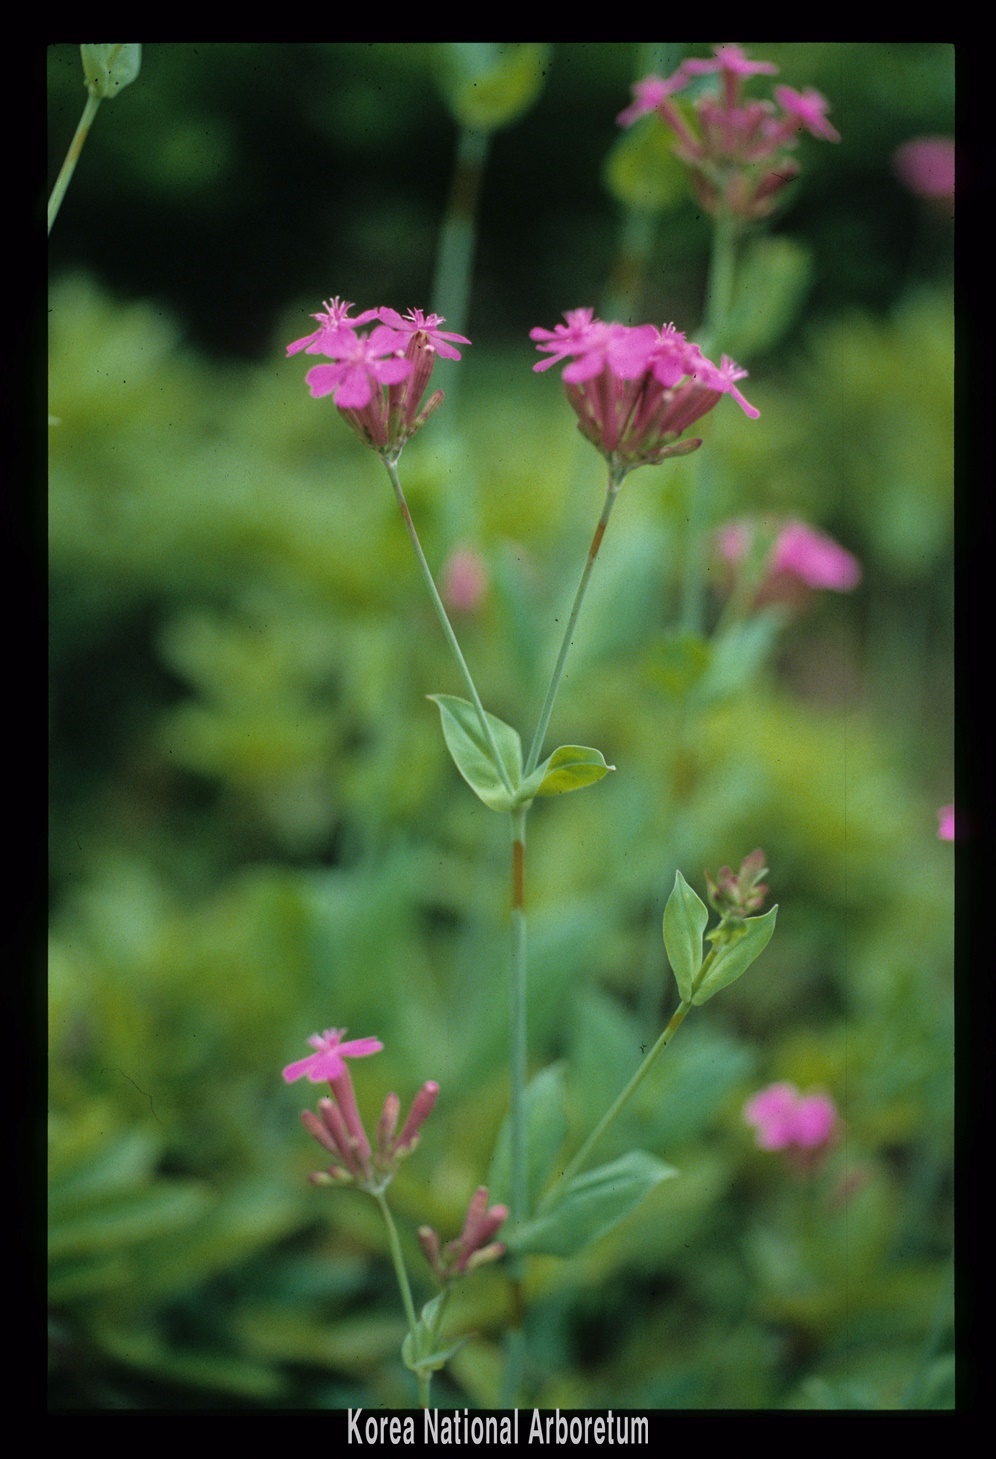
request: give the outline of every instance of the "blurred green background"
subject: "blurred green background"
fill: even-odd
[[[425,694],[461,692],[379,462],[304,385],[305,362],[284,355],[326,296],[428,310],[457,143],[452,48],[442,45],[204,45],[147,45],[138,81],[99,112],[50,241],[51,878],[50,1389],[55,1408],[264,1408],[411,1405],[415,1386],[398,1357],[404,1322],[376,1208],[363,1194],[310,1188],[321,1155],[297,1122],[312,1090],[279,1079],[312,1031],[335,1025],[386,1044],[354,1074],[369,1119],[390,1088],[407,1100],[428,1077],[443,1089],[420,1149],[391,1187],[418,1300],[432,1293],[413,1235],[424,1220],[451,1237],[486,1170],[507,1102],[508,831],[458,780]],[[541,1406],[883,1408],[952,1404],[952,848],[936,839],[936,808],[952,798],[952,211],[911,196],[893,172],[893,151],[910,137],[953,133],[953,47],[931,44],[745,46],[793,87],[824,92],[842,143],[801,142],[802,179],[769,230],[772,316],[742,353],[756,424],[724,401],[705,426],[715,521],[762,511],[805,517],[860,557],[865,577],[854,595],[823,594],[784,627],[755,673],[746,640],[717,647],[676,634],[690,478],[683,460],[630,476],[607,535],[548,739],[596,745],[619,770],[585,795],[540,804],[529,825],[530,1066],[565,1060],[575,1145],[627,1079],[677,1001],[661,943],[660,917],[677,868],[703,893],[702,871],[766,849],[778,935],[750,974],[691,1018],[601,1153],[641,1145],[680,1170],[575,1265],[539,1259],[530,1268],[529,1401]],[[701,318],[710,227],[665,160],[655,198],[638,187],[653,119],[621,138],[614,119],[649,66],[645,47],[565,44],[530,51],[535,85],[492,142],[483,175],[463,363],[443,381],[452,397],[404,453],[401,478],[434,569],[463,544],[481,556],[490,587],[456,625],[487,707],[529,735],[602,497],[602,462],[578,434],[554,373],[536,377],[528,329],[627,286],[636,316],[695,332]],[[747,1096],[775,1078],[829,1091],[846,1121],[822,1174],[806,1181],[757,1148],[739,1113]],[[494,1403],[508,1291],[491,1268],[454,1297],[451,1329],[476,1333],[433,1388],[439,1404]],[[49,181],[54,181],[85,101],[78,46],[49,48]],[[635,284],[626,254],[635,229],[645,256]],[[671,69],[709,45],[665,49]]]

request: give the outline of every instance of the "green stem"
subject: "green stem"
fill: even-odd
[[[81,118],[53,189],[48,205],[47,230],[49,234],[55,221],[100,103],[101,98],[89,94]]]
[[[465,686],[478,715],[484,737],[497,772],[510,796],[514,795],[514,790],[496,745],[492,731],[478,693],[428,565],[401,486],[396,463],[382,456],[389,477],[424,580],[446,638],[458,665]]]
[[[527,1064],[527,934],[524,891],[526,807],[519,807],[510,813],[512,837],[513,873],[511,924],[512,937],[511,956],[511,1029],[510,1052],[511,1090],[511,1190],[510,1213],[513,1222],[525,1221],[528,1211],[525,1100]]]
[[[527,1058],[527,929],[525,910],[525,839],[527,807],[520,807],[510,812],[512,840],[511,980],[510,997],[510,1109],[511,1161],[510,1218],[513,1223],[525,1222],[528,1214],[526,1099]],[[499,1406],[516,1407],[524,1364],[524,1293],[523,1289],[524,1261],[514,1256],[508,1259],[507,1272],[510,1281],[512,1316],[506,1338],[506,1360]]]
[[[526,778],[535,769],[539,759],[576,625],[592,571],[614,503],[626,473],[626,468],[610,467],[608,486],[605,501],[581,576],[556,663],[549,684],[524,771]]]
[[[463,334],[466,329],[475,243],[477,210],[490,141],[489,134],[461,126],[458,132],[456,156],[449,196],[440,236],[431,295],[435,311],[443,315],[452,331]]]
[[[383,1191],[372,1191],[380,1209],[387,1228],[392,1259],[394,1266],[406,1313],[413,1346],[417,1342],[416,1332],[418,1320],[415,1309],[397,1231]],[[430,1385],[430,1374],[417,1373],[420,1407],[425,1408],[429,1407]]]
[[[548,1207],[555,1192],[583,1168],[589,1159],[595,1147],[644,1078],[655,1060],[671,1040],[677,1029],[684,1020],[692,1006],[691,1002],[682,1001],[666,1027],[629,1082],[569,1163],[558,1179],[545,1194],[541,1206]]]
[[[732,305],[737,245],[741,228],[740,221],[727,213],[721,213],[716,217],[713,233],[703,332],[699,344],[704,353],[708,355],[721,346]]]

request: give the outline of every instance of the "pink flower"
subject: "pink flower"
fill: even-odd
[[[311,353],[321,353],[323,340],[334,341],[336,336],[343,330],[352,330],[378,316],[376,310],[367,310],[355,319],[348,318],[348,312],[355,306],[350,302],[342,302],[337,295],[332,301],[325,301],[324,312],[310,316],[319,321],[320,328],[315,332],[292,343],[286,347],[287,356],[293,355],[304,349]]]
[[[314,366],[305,377],[312,396],[317,399],[332,393],[340,409],[362,409],[368,406],[380,386],[398,384],[411,373],[411,363],[404,358],[395,332],[381,324],[367,336],[356,335],[352,330],[344,329],[321,337],[311,350],[336,358],[339,363]]]
[[[436,390],[421,404],[437,357],[461,359],[452,342],[469,343],[463,336],[439,330],[443,318],[413,308],[405,317],[386,307],[365,311],[354,320],[347,317],[352,305],[336,298],[317,316],[321,329],[287,347],[288,355],[304,349],[310,354],[323,354],[336,363],[315,365],[305,378],[314,399],[332,394],[338,409],[362,441],[386,458],[396,460],[405,444],[443,401],[443,391]],[[368,335],[356,334],[356,326],[376,319],[380,321]]]
[[[733,384],[747,374],[725,356],[718,367],[670,324],[659,330],[650,324],[631,327],[594,318],[591,308],[566,312],[567,323],[548,330],[538,326],[529,331],[539,350],[551,356],[532,367],[539,372],[571,356],[562,373],[566,395],[579,420],[579,429],[616,467],[627,471],[642,464],[655,464],[669,456],[685,454],[701,445],[701,440],[677,440],[687,428],[713,408],[723,394],[730,394],[751,418],[759,415]]]
[[[305,1075],[312,1083],[331,1082],[345,1072],[344,1058],[364,1057],[382,1051],[383,1045],[377,1038],[369,1037],[342,1043],[346,1030],[327,1029],[323,1033],[310,1036],[307,1041],[315,1049],[315,1053],[285,1067],[282,1074],[286,1083],[294,1082]]]
[[[487,567],[479,554],[467,547],[459,547],[449,557],[443,568],[441,578],[441,595],[445,604],[456,611],[468,613],[474,612],[482,603],[488,591],[489,581]]]
[[[827,535],[819,532],[800,521],[792,520],[775,528],[777,533],[770,548],[758,590],[758,600],[773,601],[785,596],[786,578],[793,579],[809,588],[843,592],[852,590],[861,580],[861,568],[856,558]],[[765,524],[748,521],[727,523],[719,530],[718,541],[721,554],[728,562],[739,563],[751,554],[757,532],[765,530]]]
[[[903,144],[894,154],[893,164],[900,179],[913,193],[922,198],[953,201],[955,190],[955,145],[953,137],[917,137]]]
[[[744,84],[755,76],[774,76],[778,69],[773,63],[751,60],[737,44],[714,46],[714,59],[687,59],[670,78],[648,77],[633,87],[634,101],[616,119],[626,127],[649,111],[655,111],[675,135],[674,154],[688,166],[695,194],[702,206],[711,213],[725,212],[752,221],[772,214],[779,195],[801,169],[788,153],[797,146],[798,134],[804,129],[822,140],[840,141],[839,135],[825,116],[829,103],[813,88],[801,93],[783,85],[774,89],[775,100],[744,98]],[[716,74],[719,85],[697,91],[690,104],[679,107],[672,98],[698,78]]]
[[[789,120],[790,129],[785,140],[795,131],[804,128],[817,138],[839,143],[841,136],[825,117],[829,104],[823,96],[813,88],[808,88],[804,94],[786,86],[774,87],[774,97]]]
[[[641,116],[658,109],[674,92],[683,88],[688,79],[680,67],[668,81],[653,75],[635,83],[631,88],[634,98],[632,104],[617,115],[616,121],[619,126],[629,127]]]
[[[829,1096],[818,1094],[802,1096],[794,1084],[784,1082],[770,1085],[753,1096],[743,1107],[743,1118],[756,1129],[756,1142],[759,1148],[770,1151],[793,1150],[810,1151],[827,1146],[833,1136],[838,1120],[836,1108]]]
[[[942,807],[938,812],[939,827],[938,832],[938,838],[951,841],[955,840],[955,808],[952,804]]]
[[[772,63],[751,61],[740,47],[734,44],[714,45],[714,59],[689,59],[682,63],[682,69],[687,77],[715,72],[737,78],[743,79],[755,74],[778,75],[778,67]]]
[[[472,343],[469,339],[454,333],[440,331],[437,326],[445,322],[445,318],[432,313],[425,317],[420,309],[411,309],[404,318],[391,308],[383,307],[376,312],[381,322],[406,338],[417,332],[424,334],[433,345],[440,358],[459,360],[462,356],[450,341],[465,344]]]

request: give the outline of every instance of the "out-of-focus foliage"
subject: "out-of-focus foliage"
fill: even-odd
[[[332,1024],[386,1044],[353,1075],[370,1120],[391,1088],[407,1101],[426,1078],[440,1081],[440,1103],[391,1190],[419,1304],[433,1291],[413,1233],[425,1221],[449,1239],[490,1164],[507,1106],[507,833],[456,774],[426,695],[462,693],[379,463],[303,385],[304,363],[283,356],[325,291],[400,308],[421,305],[452,141],[425,47],[145,47],[141,77],[96,126],[53,233],[50,357],[52,767],[51,1116],[51,1387],[57,1407],[408,1406],[415,1393],[399,1355],[405,1326],[377,1208],[357,1191],[313,1190],[304,1178],[322,1159],[296,1120],[312,1089],[284,1087],[278,1071]],[[602,1164],[637,1146],[678,1170],[580,1258],[529,1265],[531,1401],[543,1407],[950,1407],[952,861],[934,813],[951,795],[951,309],[946,256],[927,217],[925,253],[905,252],[915,208],[887,173],[891,145],[945,123],[945,47],[776,46],[786,83],[823,89],[845,142],[813,158],[785,236],[817,262],[812,307],[750,382],[758,423],[723,403],[704,432],[717,520],[761,511],[803,516],[833,533],[863,562],[862,588],[726,646],[677,630],[689,478],[684,461],[631,474],[612,518],[547,742],[598,746],[618,771],[584,794],[539,802],[529,821],[530,1066],[560,1061],[572,1150],[626,1082],[676,1001],[660,926],[677,868],[704,895],[701,873],[765,848],[779,930],[755,968],[692,1016],[599,1150]],[[594,298],[610,265],[614,230],[598,177],[631,79],[632,47],[553,47],[547,86],[533,111],[499,136],[484,195],[478,327],[462,364],[459,420],[440,410],[401,460],[406,492],[433,568],[467,540],[488,565],[489,595],[456,625],[488,709],[529,735],[601,499],[600,461],[579,438],[556,379],[534,376],[526,328]],[[772,1078],[827,1090],[842,1112],[845,1133],[820,1175],[805,1179],[756,1147],[739,1114],[746,1096]],[[485,1270],[454,1293],[446,1332],[476,1334],[437,1381],[439,1403],[494,1404],[508,1297],[500,1267]],[[890,190],[890,224],[852,280],[825,240],[872,228],[861,199]],[[680,211],[660,234],[662,254],[691,258],[706,236]],[[53,126],[84,94],[53,47]],[[147,241],[168,209],[173,262],[153,281]],[[523,227],[499,217],[514,162]],[[264,150],[287,174],[279,202],[268,196]],[[574,134],[574,117],[605,106],[604,125]],[[202,345],[257,356],[257,364],[211,359]],[[670,297],[692,308],[694,269]],[[189,322],[207,291],[220,312]],[[523,303],[547,310],[510,331]]]

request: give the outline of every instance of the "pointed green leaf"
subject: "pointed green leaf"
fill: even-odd
[[[679,869],[676,873],[675,884],[665,909],[663,921],[663,936],[668,959],[677,981],[682,1000],[686,1003],[691,999],[693,984],[702,962],[702,936],[708,920],[708,911],[705,905],[684,879]]]
[[[445,1347],[436,1347],[439,1340],[436,1328],[439,1321],[439,1310],[446,1293],[440,1293],[423,1307],[414,1332],[406,1334],[402,1344],[402,1357],[405,1364],[411,1371],[424,1374],[442,1369],[452,1355],[469,1340],[466,1336],[457,1339]]]
[[[674,1168],[647,1152],[635,1150],[606,1165],[574,1177],[556,1195],[550,1207],[505,1237],[509,1249],[516,1253],[534,1253],[569,1257],[575,1255],[619,1223],[661,1181],[678,1173]]]
[[[527,1160],[527,1209],[532,1209],[540,1191],[551,1173],[554,1160],[568,1133],[565,1070],[563,1063],[556,1063],[540,1071],[528,1085],[525,1097]],[[488,1175],[488,1185],[491,1203],[508,1203],[511,1196],[511,1115],[504,1122],[497,1140]]]
[[[741,976],[765,948],[773,933],[778,909],[777,904],[764,915],[746,919],[743,923],[743,931],[733,940],[720,947],[714,960],[692,998],[693,1004],[700,1005]]]
[[[535,770],[521,786],[520,797],[523,801],[538,796],[549,796],[561,794],[594,784],[616,768],[605,761],[600,751],[586,747],[569,745],[560,747],[551,754],[546,761]]]
[[[439,707],[445,741],[457,768],[470,787],[484,804],[495,811],[509,811],[517,802],[522,773],[522,754],[520,737],[513,728],[489,713],[486,717],[499,755],[515,794],[509,795],[484,734],[476,709],[470,702],[455,696],[439,694],[427,696]]]

